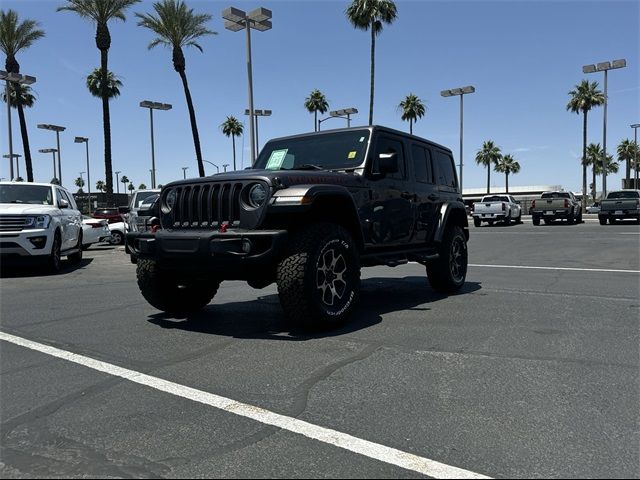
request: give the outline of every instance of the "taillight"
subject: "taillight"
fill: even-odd
[[[102,226],[102,224],[100,223],[90,223],[89,225],[93,228],[101,228]]]
[[[503,201],[502,206],[502,210],[505,211],[506,211],[506,205]]]
[[[564,207],[567,208],[569,207],[569,201],[568,199],[564,199]]]

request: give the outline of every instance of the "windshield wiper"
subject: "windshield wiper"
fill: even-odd
[[[14,200],[8,203],[17,204],[21,204],[25,203],[24,201],[20,200]]]
[[[291,170],[325,170],[325,167],[313,164],[305,164],[291,168]]]

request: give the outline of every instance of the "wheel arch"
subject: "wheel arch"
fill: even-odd
[[[441,243],[446,229],[448,225],[453,225],[461,227],[468,242],[469,236],[468,219],[463,205],[458,202],[447,202],[442,205],[440,209],[438,225],[434,234],[434,242]]]

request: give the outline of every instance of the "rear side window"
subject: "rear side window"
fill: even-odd
[[[436,176],[436,182],[438,185],[450,187],[457,190],[457,185],[455,171],[452,157],[450,155],[440,151],[436,151],[435,154]]]
[[[433,183],[432,166],[431,154],[430,150],[419,145],[414,144],[412,147],[412,157],[414,169],[415,180],[424,183]]]

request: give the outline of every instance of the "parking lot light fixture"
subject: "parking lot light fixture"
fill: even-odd
[[[19,154],[7,154],[3,155],[3,157],[4,158],[10,159],[10,168],[12,176],[14,171],[13,168],[13,159],[17,160],[16,161],[16,178],[20,177],[19,166],[19,159],[23,156]],[[13,177],[10,179],[13,180]]]
[[[155,171],[156,173],[155,162],[154,134],[153,119],[153,110],[159,110],[166,111],[171,109],[173,105],[159,102],[155,102],[146,100],[140,102],[139,106],[143,108],[148,108],[150,113],[150,121],[151,143],[151,155],[152,159],[151,178],[151,183],[152,189],[156,189],[156,178]]]
[[[86,149],[86,162],[87,172],[86,170],[87,176],[87,190],[90,203],[91,189],[90,173],[89,156],[89,147],[88,149],[89,138],[85,137],[75,137],[74,142],[77,143],[85,143]]]
[[[183,179],[186,179],[186,169],[187,171],[189,167],[181,167],[183,171]]]
[[[582,67],[583,73],[593,73],[603,71],[604,73],[604,104],[603,127],[603,145],[602,168],[602,199],[606,198],[607,192],[607,185],[606,181],[607,177],[607,153],[606,149],[607,129],[608,86],[608,71],[626,67],[626,59],[620,59],[616,60],[602,62],[595,64],[586,65]]]
[[[272,110],[266,109],[254,109],[255,123],[255,137],[256,159],[260,151],[259,147],[258,124],[258,118],[256,117],[263,116],[272,116]],[[245,109],[245,115],[249,115],[250,111],[249,109]]]
[[[202,160],[205,162],[210,164],[216,168],[217,169],[217,173],[219,173],[219,169],[218,165],[215,164],[209,161],[205,160]]]
[[[38,124],[37,127],[41,129],[50,130],[56,132],[57,150],[58,156],[58,174],[57,178],[62,186],[61,162],[60,137],[59,136],[60,132],[65,131],[66,127],[50,124]]]
[[[329,112],[329,116],[318,120],[318,131],[320,131],[321,125],[322,122],[328,120],[332,118],[342,118],[347,120],[347,127],[350,128],[351,119],[351,115],[358,113],[357,109],[353,107],[331,111]]]
[[[223,170],[226,174],[227,168],[229,165],[230,164],[228,164],[224,164],[222,165],[224,170]]]
[[[229,7],[222,12],[222,17],[225,21],[224,25],[225,29],[236,32],[244,29],[246,31],[247,53],[248,86],[249,100],[249,116],[251,159],[251,165],[254,165],[256,157],[256,151],[254,127],[255,115],[253,100],[252,64],[251,55],[251,28],[260,31],[266,31],[272,28],[272,24],[270,20],[272,17],[272,12],[268,9],[260,7],[248,13],[234,7]]]
[[[52,153],[53,155],[53,178],[56,178],[56,159],[55,155],[57,151],[57,149],[53,148],[49,148],[47,149],[40,149],[39,152],[42,153]]]
[[[119,194],[119,174],[122,172],[120,171],[115,171],[116,178],[117,194]]]
[[[460,192],[462,195],[463,183],[463,95],[468,94],[475,93],[475,86],[466,86],[464,87],[446,90],[441,91],[441,96],[445,97],[456,96],[460,96],[460,151],[459,176]]]

